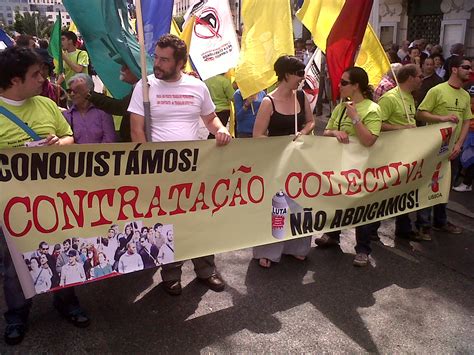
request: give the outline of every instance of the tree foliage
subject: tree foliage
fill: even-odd
[[[37,12],[29,13],[31,12],[26,12],[22,14],[17,9],[15,12],[15,21],[13,26],[16,31],[22,34],[26,34],[34,36],[43,37],[47,36],[50,33],[52,25],[45,16],[41,15]]]

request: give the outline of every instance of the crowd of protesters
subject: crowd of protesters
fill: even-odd
[[[349,137],[353,137],[370,150],[383,131],[415,128],[420,123],[456,122],[454,149],[450,156],[456,181],[458,171],[462,182],[453,186],[454,191],[472,191],[474,132],[471,108],[474,102],[474,81],[471,60],[463,57],[463,45],[454,43],[449,57],[443,56],[441,46],[428,44],[422,39],[392,47],[387,53],[393,64],[374,92],[364,68],[352,67],[345,70],[338,85],[343,99],[333,110],[323,135],[342,144],[349,144]],[[141,81],[123,65],[119,77],[135,87],[129,95],[119,100],[95,92],[90,72],[89,58],[76,34],[66,31],[61,35],[65,73],[58,73],[46,50],[47,43],[25,36],[18,38],[16,47],[0,52],[0,66],[11,69],[0,74],[0,106],[21,117],[42,139],[42,144],[58,146],[79,143],[146,142]],[[297,40],[294,55],[281,56],[273,65],[279,81],[274,87],[243,99],[237,85],[222,75],[205,82],[182,71],[188,58],[186,44],[174,35],[164,35],[158,42],[155,50],[154,71],[148,78],[151,95],[190,93],[198,101],[191,107],[169,107],[165,104],[152,106],[151,136],[153,142],[197,140],[201,119],[217,146],[229,144],[231,137],[228,128],[231,101],[235,104],[236,119],[235,136],[241,138],[313,134],[314,118],[307,99],[298,89],[305,76],[305,67],[314,51],[314,43]],[[54,290],[54,305],[64,317],[78,327],[89,326],[89,318],[80,306],[72,286],[91,280],[158,266],[162,267],[163,289],[171,295],[179,295],[181,291],[181,269],[183,262],[174,261],[173,228],[159,223],[146,228],[138,221],[128,223],[120,233],[118,225],[112,225],[104,236],[87,239],[72,237],[52,246],[42,241],[37,250],[23,255],[37,293]],[[31,300],[24,298],[8,249],[4,245],[6,315],[5,341],[10,345],[21,342],[25,334]],[[395,236],[429,242],[432,229],[461,234],[462,229],[447,220],[445,204],[418,211],[414,229],[408,215],[397,217]],[[279,261],[282,254],[290,254],[299,260],[305,260],[312,239],[303,238],[294,242],[283,242],[254,249],[254,257],[262,268],[267,268]],[[377,222],[356,228],[356,255],[353,262],[354,266],[370,265],[371,242],[377,239]],[[197,277],[212,290],[220,293],[225,286],[216,269],[213,255],[193,259]],[[22,146],[32,138],[21,124],[6,120],[0,133],[0,149]],[[341,231],[334,231],[316,239],[317,247],[338,247]],[[124,116],[117,134],[111,114]],[[293,128],[295,114],[298,120],[296,133]],[[455,109],[446,99],[456,100]]]

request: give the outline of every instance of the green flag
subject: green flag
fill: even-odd
[[[57,18],[52,29],[49,46],[48,47],[48,51],[51,56],[57,61],[58,65],[58,73],[62,73],[63,71],[62,49],[61,42],[61,31],[62,27],[61,20],[61,15],[62,14],[58,13]]]
[[[117,98],[121,98],[129,94],[133,87],[119,80],[120,66],[125,63],[137,77],[141,77],[140,64],[140,50],[139,45],[132,31],[128,18],[127,0],[80,0],[64,0],[63,3],[84,39],[87,50],[92,63],[98,75],[112,95]],[[149,56],[148,61],[148,72],[152,73],[152,62]]]

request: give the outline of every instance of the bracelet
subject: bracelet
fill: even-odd
[[[361,122],[361,119],[358,117],[354,118],[356,119],[352,119],[352,123],[354,126]]]

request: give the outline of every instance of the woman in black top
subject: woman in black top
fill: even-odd
[[[309,102],[302,91],[298,91],[299,84],[304,80],[305,72],[305,66],[303,62],[294,56],[285,56],[278,58],[274,65],[274,69],[278,77],[278,85],[276,89],[270,93],[263,99],[256,117],[253,133],[253,137],[261,137],[310,134],[313,131],[315,124]],[[271,262],[279,262],[282,254],[289,254],[300,260],[304,260],[309,252],[311,245],[311,237],[306,237],[283,242],[256,247],[253,250],[253,257],[259,260],[259,265],[265,268],[271,267]],[[295,130],[295,111],[297,116],[296,133]]]

